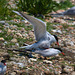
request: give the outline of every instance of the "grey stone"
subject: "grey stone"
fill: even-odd
[[[75,75],[75,71],[71,73],[73,74],[71,75]]]
[[[10,24],[6,23],[4,24],[7,26]]]
[[[16,75],[16,72],[13,72],[9,75]]]
[[[1,24],[5,24],[5,21],[0,21]]]

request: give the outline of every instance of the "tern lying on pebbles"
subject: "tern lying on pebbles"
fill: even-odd
[[[33,52],[37,54],[39,54],[45,57],[53,56],[58,54],[61,53],[62,55],[66,55],[62,52],[61,48],[48,48],[50,49],[46,49],[40,50],[42,49],[34,50],[31,51]],[[29,50],[30,51],[32,50]]]
[[[16,11],[13,10],[13,12],[14,12],[19,15],[21,16],[28,21],[33,25],[35,37],[37,42],[31,45],[27,45],[27,46],[20,47],[20,49],[25,48],[26,50],[30,49],[29,50],[41,48],[39,49],[45,49],[49,48],[52,43],[55,42],[59,45],[58,41],[58,37],[56,35],[52,35],[48,32],[46,30],[46,23],[41,20],[26,14],[23,14],[25,13],[18,11],[20,12]]]
[[[56,17],[67,16],[71,17],[75,17],[75,6],[63,12],[55,14],[50,14],[51,16]]]
[[[0,75],[4,75],[4,73],[5,73],[7,68],[5,63],[6,61],[7,60],[2,60],[0,63]]]

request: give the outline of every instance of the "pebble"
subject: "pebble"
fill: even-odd
[[[68,44],[66,45],[70,46],[74,46],[74,43],[71,41],[66,43]]]
[[[24,37],[28,37],[28,34],[24,33],[21,35]]]
[[[13,38],[11,41],[11,42],[16,43],[17,41],[17,39]]]
[[[16,35],[20,36],[21,37],[23,36],[19,33],[16,33]]]
[[[73,74],[71,75],[75,75],[75,71],[71,73]]]
[[[37,61],[37,59],[31,58],[28,60],[33,61]]]
[[[13,72],[9,75],[16,75],[16,72]]]
[[[43,61],[43,62],[48,64],[52,64],[52,61],[44,60]]]
[[[7,44],[7,41],[5,41],[4,44]]]
[[[23,68],[24,66],[24,64],[22,63],[16,63],[18,66],[19,67]]]
[[[2,30],[0,30],[0,33],[2,33]]]
[[[25,20],[24,22],[27,24],[29,24],[29,22]]]
[[[9,28],[7,32],[8,34],[12,32],[11,28],[10,30]]]
[[[53,32],[62,34],[61,30],[52,30]]]
[[[0,37],[0,41],[4,41],[4,38],[2,37]]]
[[[0,21],[1,24],[5,24],[5,21]]]
[[[19,43],[15,43],[15,46],[18,47],[19,47]]]
[[[7,23],[4,24],[7,26],[9,26],[9,24]]]

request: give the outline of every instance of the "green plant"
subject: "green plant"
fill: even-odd
[[[59,9],[66,9],[68,7],[72,7],[73,6],[71,1],[69,0],[63,0],[65,1],[61,1],[59,5]]]
[[[8,8],[8,4],[7,0],[0,0],[0,20],[8,18],[11,13],[10,9],[11,11],[11,9]]]
[[[29,13],[35,15],[33,16],[42,15],[49,13],[53,10],[55,9],[55,7],[59,6],[59,4],[52,0],[19,0],[19,2],[16,1],[17,5],[19,10],[25,11]]]

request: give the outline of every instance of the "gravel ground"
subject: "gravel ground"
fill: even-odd
[[[14,15],[14,19],[7,21],[8,20],[4,21],[0,21],[0,61],[4,59],[8,60],[7,61],[6,63],[7,67],[7,71],[6,71],[5,75],[75,75],[75,20],[72,20],[74,19],[68,17],[64,17],[56,18],[46,17],[45,20],[47,24],[47,30],[52,34],[56,34],[58,36],[59,40],[60,47],[63,48],[63,52],[65,53],[65,56],[64,56],[60,54],[55,56],[49,57],[46,58],[48,59],[44,59],[44,57],[37,54],[32,53],[33,57],[34,58],[30,58],[29,53],[30,52],[20,52],[12,51],[12,49],[18,49],[16,48],[20,47],[24,45],[24,43],[31,44],[36,42],[35,40],[33,27],[32,26],[29,22],[25,21],[24,19],[17,15]],[[52,47],[57,46],[56,44],[53,44]],[[62,11],[61,9],[60,12]],[[11,2],[10,4],[12,4]],[[15,5],[14,6],[15,8]]]

